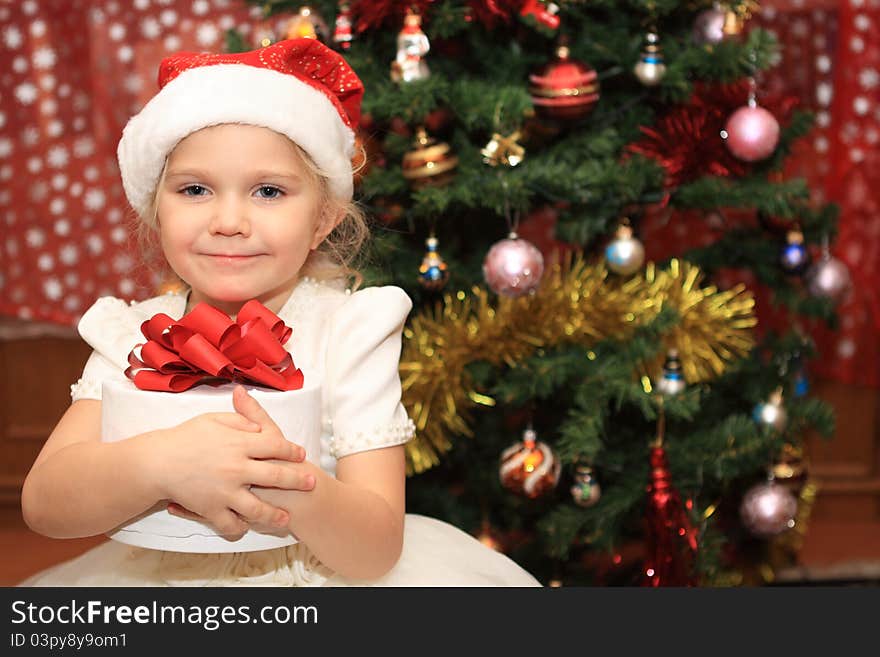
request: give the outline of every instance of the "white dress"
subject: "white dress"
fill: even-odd
[[[541,586],[539,582],[512,560],[450,524],[420,515],[406,514],[402,555],[396,565],[383,577],[370,581],[345,579],[325,566],[301,543],[269,550],[218,554],[184,553],[139,548],[110,540],[69,561],[53,566],[24,580],[19,586],[513,586]],[[334,476],[336,459],[352,453],[406,443],[414,434],[414,427],[403,406],[398,370],[403,326],[412,303],[400,287],[371,287],[352,293],[340,287],[304,278],[277,315],[294,331],[287,345],[297,366],[321,376],[323,415],[320,466]],[[177,320],[185,313],[186,295],[170,293],[134,304],[112,297],[101,298],[86,312],[78,326],[81,336],[93,349],[80,380],[71,387],[72,399],[101,399],[101,382],[108,379],[124,380],[128,353],[136,343],[143,341],[140,324],[160,311]]]

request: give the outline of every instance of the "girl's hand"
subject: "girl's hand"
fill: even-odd
[[[261,500],[248,489],[250,485],[303,490],[309,490],[314,484],[314,477],[308,477],[297,464],[305,458],[304,448],[286,440],[272,423],[273,430],[263,431],[261,426],[239,413],[213,413],[201,415],[157,435],[157,464],[164,496],[173,501],[168,507],[169,513],[209,523],[222,535],[236,541],[249,529],[250,523],[284,528],[290,520],[287,512]],[[265,413],[240,385],[233,392],[234,407],[239,411],[245,397]]]
[[[179,426],[180,430],[192,423],[188,431],[212,430],[197,422],[201,418],[211,418],[215,423],[208,448],[214,452],[204,465],[196,475],[201,484],[195,482],[179,483],[177,495],[168,495],[174,501],[167,506],[170,514],[211,523],[221,534],[236,540],[246,532],[251,523],[284,528],[289,522],[289,515],[285,510],[262,500],[250,490],[250,485],[266,488],[308,491],[314,487],[316,477],[300,464],[306,458],[303,448],[286,440],[275,423],[254,398],[240,385],[233,389],[233,404],[237,413],[200,416]],[[210,490],[213,480],[217,496],[196,494],[195,486]],[[209,473],[209,462],[214,464],[214,477]],[[191,433],[189,438],[180,437],[193,443]],[[235,432],[225,431],[226,426]],[[188,504],[185,499],[194,500]]]

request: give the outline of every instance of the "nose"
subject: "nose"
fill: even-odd
[[[246,205],[235,198],[225,198],[216,204],[209,226],[209,233],[216,235],[223,235],[227,236],[240,235],[247,237],[251,234],[251,223],[247,213]]]

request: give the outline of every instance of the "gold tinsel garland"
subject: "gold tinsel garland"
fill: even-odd
[[[447,294],[433,307],[418,312],[405,330],[400,369],[404,404],[417,429],[417,437],[406,445],[408,474],[423,472],[439,462],[439,455],[451,448],[450,435],[472,436],[469,419],[476,405],[492,406],[496,402],[476,389],[465,367],[476,360],[512,367],[539,349],[575,344],[588,348],[607,338],[624,339],[640,326],[650,323],[664,307],[674,307],[682,321],[662,339],[664,348],[677,348],[686,380],[691,384],[719,376],[729,361],[743,356],[753,347],[754,299],[742,284],[721,293],[714,286],[700,287],[702,274],[696,266],[675,259],[662,271],[650,263],[643,274],[624,279],[609,273],[603,262],[588,264],[580,254],[550,265],[536,293],[518,298],[500,297],[493,302],[487,290],[476,286],[468,293]],[[649,392],[649,378],[659,374],[665,352],[653,362],[645,364],[641,379]]]

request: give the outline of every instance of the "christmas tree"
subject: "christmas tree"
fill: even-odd
[[[774,566],[794,557],[815,488],[808,478],[802,443],[807,430],[833,435],[833,413],[809,394],[804,367],[817,355],[805,325],[834,321],[834,307],[848,287],[846,268],[828,252],[835,233],[836,207],[812,202],[805,182],[781,174],[793,144],[810,130],[812,117],[789,98],[762,92],[761,75],[779,53],[772,35],[752,24],[759,5],[751,0],[726,4],[664,0],[446,0],[315,2],[251,2],[263,12],[263,27],[248,34],[228,32],[226,49],[237,52],[298,35],[318,38],[343,52],[365,83],[357,197],[375,220],[371,250],[362,267],[366,284],[401,285],[414,300],[401,359],[402,398],[419,431],[408,447],[408,511],[443,518],[508,554],[547,584],[718,585],[766,581]],[[765,290],[788,331],[769,330],[758,321],[754,289]]]

